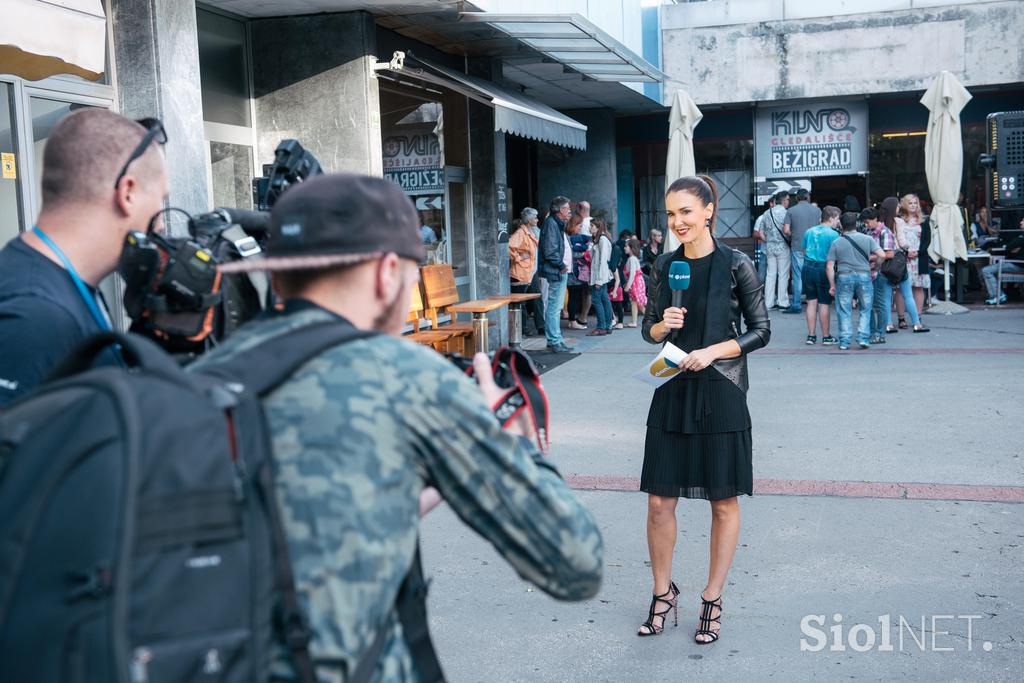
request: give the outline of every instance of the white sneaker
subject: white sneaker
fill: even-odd
[[[613,329],[620,330],[624,328],[623,324],[620,322],[618,323],[616,323],[613,327]]]
[[[580,330],[584,330],[588,329],[587,325],[580,324],[577,320],[572,320],[568,326],[571,329]]]

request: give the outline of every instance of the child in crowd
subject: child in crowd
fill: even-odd
[[[646,285],[639,256],[643,252],[638,238],[631,238],[626,242],[625,249],[627,259],[624,269],[627,280],[624,288],[629,294],[631,304],[632,322],[627,324],[626,327],[637,328],[638,313],[644,313],[647,301]]]

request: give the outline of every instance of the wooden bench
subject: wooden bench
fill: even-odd
[[[449,306],[459,303],[459,296],[451,264],[434,264],[422,266],[420,270],[423,295],[425,317],[430,318],[432,330],[448,332],[463,339],[463,347],[459,352],[471,355],[473,347],[473,324],[469,322],[458,322],[456,313],[447,311]],[[447,315],[451,318],[450,322],[442,326],[440,318]]]
[[[402,336],[418,344],[429,346],[440,352],[448,351],[453,338],[461,338],[463,335],[448,331],[434,330],[420,330],[420,322],[423,318],[423,304],[419,284],[412,288],[412,297],[409,313],[405,322],[413,325],[413,331]],[[462,349],[454,349],[461,352]]]

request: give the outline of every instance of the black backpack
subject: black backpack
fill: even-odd
[[[346,324],[314,325],[269,342],[202,373],[185,373],[165,352],[143,337],[107,333],[88,340],[56,371],[54,379],[0,413],[0,681],[102,681],[152,683],[175,681],[266,681],[275,642],[286,643],[301,681],[316,681],[307,648],[310,635],[297,600],[273,483],[269,437],[259,399],[320,351],[369,334]],[[399,595],[398,610],[424,680],[442,680],[426,630],[423,580],[418,555]],[[370,681],[386,635],[382,628],[373,645],[347,681]],[[104,367],[87,370],[96,356],[112,342],[118,344],[130,368]]]

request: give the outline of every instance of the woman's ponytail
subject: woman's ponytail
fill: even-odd
[[[718,201],[719,200],[718,196],[717,185],[712,177],[705,175],[698,175],[697,177],[704,181],[707,185],[711,194],[711,202],[713,205],[713,212],[710,221],[710,231],[713,236],[715,233],[719,206]]]

